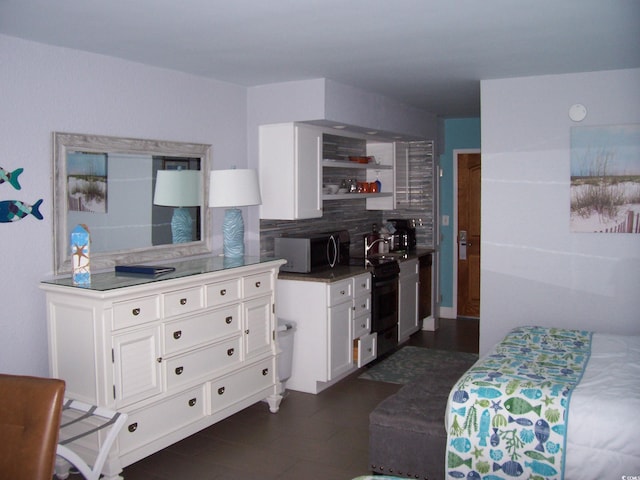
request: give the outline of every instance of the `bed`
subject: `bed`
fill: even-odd
[[[492,480],[517,478],[554,479],[613,479],[640,478],[640,443],[637,436],[640,431],[640,336],[622,336],[544,327],[520,327],[511,331],[494,349],[484,356],[460,378],[449,394],[445,418],[447,434],[446,479]]]

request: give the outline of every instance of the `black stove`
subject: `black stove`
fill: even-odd
[[[399,264],[395,258],[389,257],[374,257],[370,258],[358,257],[351,257],[348,264],[355,266],[363,266],[371,271],[373,278],[384,278],[398,275],[400,271]]]

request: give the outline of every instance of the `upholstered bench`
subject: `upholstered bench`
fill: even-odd
[[[381,402],[370,414],[369,437],[369,452],[370,468],[374,473],[426,480],[440,480],[445,478],[445,453],[447,436],[444,425],[445,411],[449,393],[456,381],[473,365],[474,361],[467,357],[442,365],[442,371],[425,373],[415,380],[401,388],[398,392]]]

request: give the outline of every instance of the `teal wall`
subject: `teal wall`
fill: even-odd
[[[444,121],[444,136],[445,140],[444,150],[440,157],[440,166],[442,173],[439,186],[440,226],[441,239],[440,246],[440,273],[439,284],[442,297],[440,307],[453,307],[453,251],[456,234],[453,230],[454,204],[453,151],[461,149],[481,149],[481,139],[480,118],[464,118],[462,119],[448,119]],[[449,215],[449,226],[442,225],[442,215]]]

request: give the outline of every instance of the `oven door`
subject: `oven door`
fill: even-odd
[[[381,332],[393,327],[397,326],[398,320],[398,275],[392,275],[394,276],[381,279],[374,277],[372,285],[372,324],[371,328],[373,332]]]

